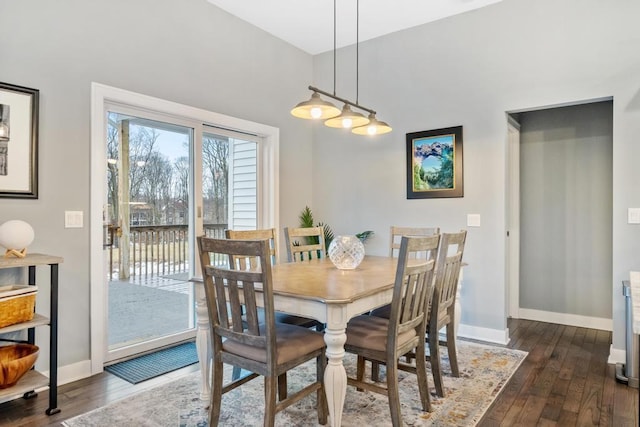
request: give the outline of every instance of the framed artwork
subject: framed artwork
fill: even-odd
[[[38,130],[39,90],[9,84],[0,82],[0,198],[38,198]]]
[[[442,198],[463,197],[463,147],[462,126],[409,133],[406,134],[407,160],[407,199],[432,198]]]

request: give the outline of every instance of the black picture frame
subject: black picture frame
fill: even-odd
[[[407,199],[444,198],[463,197],[463,126],[445,128],[408,133],[406,135],[407,175]]]
[[[0,198],[38,199],[38,150],[39,90],[0,82]]]

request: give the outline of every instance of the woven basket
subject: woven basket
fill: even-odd
[[[37,291],[37,286],[19,285],[0,286],[0,328],[27,321],[32,320],[34,315],[35,302]]]

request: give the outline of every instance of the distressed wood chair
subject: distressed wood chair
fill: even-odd
[[[303,227],[297,228],[285,227],[284,230],[287,252],[288,262],[296,262],[313,259],[324,258],[326,255],[326,249],[324,235],[324,231],[322,227]]]
[[[394,258],[398,256],[402,236],[431,236],[438,235],[440,231],[439,227],[413,227],[391,226],[390,229],[390,235],[389,256]],[[420,253],[416,252],[409,255],[416,258],[423,258],[436,260],[437,256],[437,248]],[[390,313],[390,304],[371,311],[371,315],[388,318]],[[372,380],[377,382],[379,379],[379,368],[378,363],[374,361],[372,364]]]
[[[413,227],[391,226],[390,229],[390,248],[389,257],[396,257],[399,251],[401,238],[403,236],[432,236],[440,233],[439,227]],[[416,254],[418,257],[420,254]]]
[[[466,229],[456,233],[442,233],[436,266],[434,292],[430,314],[427,324],[427,340],[429,347],[429,358],[434,379],[434,383],[438,396],[445,397],[442,375],[440,352],[440,344],[446,345],[452,374],[455,378],[460,376],[457,355],[455,326],[454,322],[455,316],[455,302],[466,237]],[[439,332],[444,327],[446,327],[446,340],[441,342]]]
[[[271,263],[276,265],[279,261],[277,238],[277,231],[273,228],[268,229],[250,230],[225,230],[225,236],[227,239],[240,240],[250,240],[265,239],[269,242]],[[313,327],[322,330],[322,324],[314,319],[302,317],[280,312],[275,312],[275,318],[276,322],[296,325],[306,327]],[[235,257],[234,262],[234,267],[241,270],[254,270],[257,268],[259,259],[254,257],[250,258]],[[287,394],[287,382],[285,373],[279,380],[279,386],[278,395],[280,399],[286,398]],[[233,367],[232,379],[238,379],[242,373],[240,367]],[[260,321],[264,321],[264,312],[260,307],[258,313]]]
[[[275,414],[314,392],[317,394],[318,423],[326,425],[328,409],[323,384],[323,378],[326,361],[323,335],[308,328],[292,325],[276,323],[275,317],[269,244],[267,240],[241,240],[215,239],[201,236],[197,238],[209,318],[212,347],[212,390],[209,411],[209,426],[218,425],[221,408],[222,395],[259,376],[264,376],[265,398],[264,426],[274,426]],[[285,399],[276,402],[277,380],[279,376],[313,358],[316,358],[317,372],[315,381]],[[211,265],[211,254],[221,254],[228,257],[231,266],[237,258],[256,259],[256,270],[243,270]],[[239,367],[251,372],[251,374],[223,385],[223,363]],[[259,322],[258,305],[264,305],[264,323]]]
[[[388,396],[391,418],[393,426],[403,426],[400,408],[398,369],[416,374],[423,411],[432,411],[429,393],[426,369],[424,340],[428,313],[429,301],[433,293],[433,276],[435,263],[433,259],[416,259],[411,256],[419,251],[438,250],[440,235],[428,237],[402,237],[399,254],[390,313],[388,318],[365,315],[358,316],[349,321],[346,332],[347,336],[345,351],[358,355],[356,378],[347,377],[348,384],[356,387]],[[386,387],[378,383],[366,381],[364,377],[365,360],[372,360],[387,366]],[[399,360],[406,354],[415,355],[416,365],[410,365]]]

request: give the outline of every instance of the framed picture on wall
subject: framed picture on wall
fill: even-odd
[[[463,197],[463,147],[462,126],[415,132],[406,134],[407,168],[407,199]]]
[[[38,198],[38,128],[39,90],[9,84],[0,82],[0,198]]]

